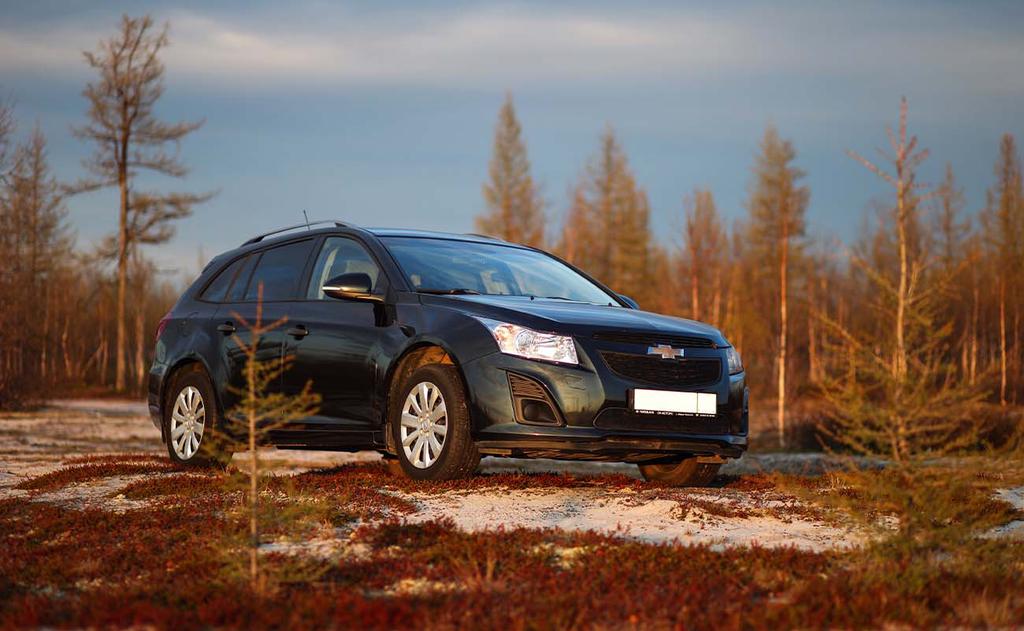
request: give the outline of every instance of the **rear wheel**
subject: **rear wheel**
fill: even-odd
[[[699,463],[697,457],[690,457],[677,462],[653,464],[639,464],[640,472],[647,481],[658,482],[675,486],[706,486],[713,481],[721,467],[721,463]]]
[[[197,368],[186,368],[172,379],[170,393],[163,411],[164,433],[170,458],[175,463],[188,466],[226,466],[232,454],[217,442],[215,433],[220,421],[216,407],[211,383],[202,370]]]
[[[391,430],[397,453],[397,461],[403,473],[410,478],[424,480],[451,480],[470,476],[479,464],[480,456],[470,434],[470,419],[464,389],[456,369],[451,365],[431,364],[416,369],[403,382],[399,389],[396,404],[392,406]]]

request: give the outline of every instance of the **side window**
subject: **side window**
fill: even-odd
[[[224,302],[231,284],[244,261],[246,257],[242,257],[233,262],[216,275],[214,279],[210,282],[202,293],[200,299],[211,302]]]
[[[381,288],[381,276],[379,268],[365,248],[353,239],[341,237],[329,237],[325,241],[315,264],[306,295],[310,299],[327,299],[320,288],[329,280],[341,274],[352,273],[365,273],[371,278],[371,285],[373,293],[378,293]]]
[[[255,254],[250,254],[243,259],[241,268],[235,279],[234,283],[232,284],[227,296],[227,302],[238,302],[243,300],[251,273],[254,265],[259,256]]]
[[[256,300],[261,282],[263,287],[263,301],[291,300],[296,297],[299,281],[312,248],[313,239],[272,248],[263,252],[254,270],[245,295],[247,301]]]

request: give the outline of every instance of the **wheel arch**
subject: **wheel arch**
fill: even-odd
[[[404,378],[421,366],[432,364],[450,365],[454,367],[468,399],[469,393],[468,386],[460,364],[453,351],[440,341],[424,339],[412,344],[390,364],[385,380],[384,399],[382,409],[382,427],[384,431],[386,451],[392,454],[396,453],[393,437],[389,429],[392,407],[396,399],[398,386]]]
[[[200,356],[191,354],[179,359],[169,367],[162,381],[160,395],[161,427],[161,438],[163,442],[167,443],[166,428],[163,419],[171,395],[170,388],[175,378],[181,373],[187,370],[197,370],[202,371],[210,382],[214,398],[214,404],[219,414],[223,409],[220,399],[220,393],[208,365]]]

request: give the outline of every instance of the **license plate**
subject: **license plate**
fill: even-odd
[[[713,393],[703,393],[637,389],[633,393],[633,410],[638,413],[661,414],[715,415],[717,411],[717,395]]]

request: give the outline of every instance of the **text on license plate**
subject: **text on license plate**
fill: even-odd
[[[717,411],[717,395],[713,393],[702,393],[636,389],[633,393],[633,410],[640,413],[667,414],[715,415]]]

